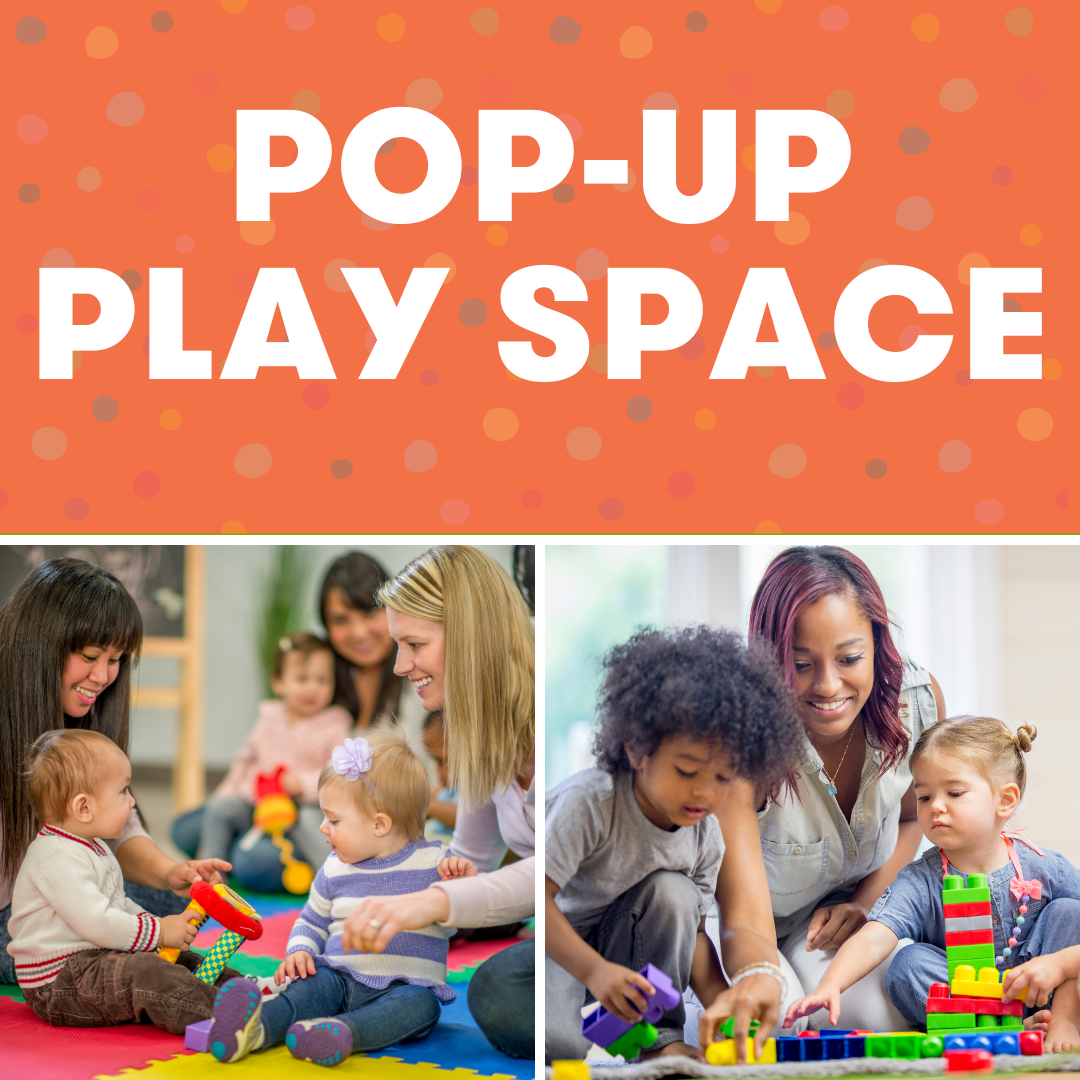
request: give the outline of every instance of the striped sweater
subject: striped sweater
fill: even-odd
[[[13,959],[19,984],[23,988],[40,988],[54,981],[69,957],[81,951],[99,949],[127,952],[150,951],[157,947],[161,921],[133,903],[124,894],[122,871],[116,857],[101,840],[81,838],[46,824],[28,848],[14,886],[8,930],[12,939],[7,949]]]
[[[440,880],[436,868],[449,849],[437,842],[411,843],[393,855],[352,864],[343,863],[332,853],[316,875],[306,904],[294,926],[288,942],[287,955],[303,950],[313,955],[316,964],[344,969],[365,986],[380,989],[397,980],[430,988],[442,1002],[449,1003],[457,997],[446,983],[447,942],[454,929],[433,924],[419,931],[398,932],[381,955],[342,951],[341,935],[344,922],[365,897],[397,895],[421,891]]]

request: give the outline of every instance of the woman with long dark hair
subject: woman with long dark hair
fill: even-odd
[[[776,995],[778,981],[785,987],[783,1007],[817,985],[836,948],[864,923],[871,906],[917,852],[920,836],[907,758],[922,731],[946,713],[940,689],[930,673],[899,655],[890,630],[890,619],[880,587],[861,559],[837,546],[787,548],[770,563],[756,591],[750,614],[750,638],[771,643],[794,691],[805,734],[796,765],[775,791],[743,791],[741,798],[728,798],[719,817],[728,852],[720,871],[717,893],[769,895],[783,979],[743,989],[744,995]],[[887,964],[844,993],[844,1016],[854,1029],[898,1030],[908,1025],[888,999],[884,980]],[[706,1013],[706,1026],[712,1023],[713,1008]]]
[[[16,982],[13,964],[6,950],[12,886],[27,848],[37,829],[23,777],[26,751],[42,733],[59,728],[83,728],[103,733],[126,753],[129,744],[131,671],[138,661],[143,635],[141,616],[132,597],[113,575],[81,559],[63,558],[44,562],[23,579],[0,610],[0,803],[0,982]],[[191,882],[201,879],[218,882],[229,864],[218,859],[177,863],[152,843],[135,810],[121,838],[109,842],[123,870],[127,895],[145,909],[161,917],[182,911]]]

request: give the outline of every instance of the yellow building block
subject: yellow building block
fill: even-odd
[[[1022,1002],[1026,1004],[1026,999],[1028,988],[1025,986],[1014,998],[1013,1000]],[[1005,969],[1002,973],[1002,982],[1004,982],[1004,976],[1013,969]]]
[[[552,1061],[553,1073],[553,1080],[589,1080],[589,1066],[583,1061],[569,1060]]]
[[[958,965],[954,972],[954,977],[950,985],[952,996],[974,997],[1000,1000],[1004,996],[1001,980],[1008,969],[999,975],[995,968],[985,967],[979,969],[977,979],[974,967],[967,965]],[[1014,1000],[1026,1002],[1026,986]]]
[[[706,1059],[709,1064],[716,1065],[736,1065],[736,1045],[734,1039],[726,1039],[710,1044],[706,1049]],[[766,1040],[760,1057],[754,1058],[754,1040],[747,1038],[747,1064],[755,1064],[776,1063],[776,1050],[775,1041],[772,1037]]]

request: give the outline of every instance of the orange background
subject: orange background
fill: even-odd
[[[1056,532],[1076,529],[1067,496],[1077,455],[1072,345],[1063,335],[1075,303],[1074,93],[1068,91],[1076,4],[1031,2],[1034,30],[1020,37],[1005,25],[1013,2],[845,0],[845,27],[825,29],[820,0],[699,2],[709,26],[691,33],[683,8],[641,2],[497,3],[498,31],[483,37],[469,24],[474,4],[395,2],[386,7],[308,0],[314,25],[295,31],[296,4],[270,3],[130,3],[87,5],[30,0],[17,11],[47,25],[45,40],[28,46],[4,30],[6,247],[0,526],[4,531],[495,532]],[[477,164],[477,109],[528,108],[571,115],[582,125],[565,204],[548,193],[515,196],[505,244],[490,244],[470,185],[431,221],[379,231],[366,227],[340,182],[340,151],[351,128],[370,111],[404,104],[408,86],[422,78],[437,81],[444,97],[434,111],[456,134],[466,166]],[[543,262],[569,266],[594,247],[615,266],[670,266],[692,277],[704,297],[703,348],[643,355],[641,381],[607,381],[599,351],[573,379],[546,385],[517,380],[502,367],[496,342],[528,336],[500,313],[499,287],[514,269]],[[842,119],[853,146],[848,174],[828,192],[792,195],[791,208],[809,219],[810,237],[796,246],[779,243],[772,223],[754,222],[754,174],[741,162],[733,205],[714,223],[680,227],[654,215],[641,193],[641,105],[651,94],[671,93],[680,105],[680,185],[693,192],[700,182],[700,109],[737,109],[739,149],[754,143],[754,109],[819,109],[836,89],[853,94],[855,110]],[[951,352],[933,374],[907,384],[877,383],[850,369],[837,348],[818,348],[826,381],[797,381],[752,370],[743,382],[707,379],[748,267],[786,266],[813,340],[830,331],[837,297],[869,259],[914,265],[937,277],[952,298],[954,316],[920,316],[900,298],[879,303],[870,322],[877,342],[894,350],[906,326],[955,335]],[[233,282],[263,265],[296,267],[338,376],[321,396],[288,369],[264,369],[255,381],[149,381],[146,352],[150,266],[184,267],[185,349],[211,349],[219,373],[246,302]],[[275,237],[260,247],[245,242],[235,219],[235,172],[211,169],[206,151],[235,141],[235,109],[287,108],[300,90],[314,90],[335,150],[330,172],[312,191],[271,197]],[[71,381],[38,381],[37,268],[52,248],[67,250],[76,265],[138,271],[135,324],[123,343],[85,356]],[[1008,350],[1044,354],[1044,381],[966,383],[968,297],[957,266],[971,252],[995,266],[1042,266],[1043,296],[1017,296],[1024,310],[1043,310],[1043,338],[1011,338]],[[368,326],[352,294],[327,287],[323,269],[336,258],[381,268],[396,298],[413,268],[440,251],[456,263],[396,381],[359,381]],[[423,178],[424,154],[402,139],[377,165],[387,186],[407,191]],[[627,158],[639,181],[629,192],[582,184],[583,158]],[[558,305],[586,326],[594,349],[606,339],[606,279],[588,281],[589,303]],[[897,205],[915,195],[931,202],[934,222],[914,233],[895,224]],[[138,124],[120,128],[105,117],[111,97],[131,90],[147,110]],[[959,77],[976,85],[978,103],[960,114],[939,105],[941,87]],[[599,433],[601,452],[587,461],[570,456],[566,436],[582,426]],[[120,47],[103,60],[87,56],[86,35],[102,24],[116,32]],[[798,445],[808,464],[791,478],[769,471],[775,449]],[[262,445],[273,465],[256,479],[236,471],[238,450]],[[620,37],[633,25],[650,31],[652,50],[637,60],[620,55]],[[948,473],[938,464],[941,447],[958,440],[971,450],[968,467]],[[519,426],[508,440],[484,434],[490,410],[511,410]],[[60,429],[67,448],[48,461],[33,451],[40,428]],[[1034,408],[1053,418],[1050,436],[1032,441],[1019,417]],[[899,134],[913,124],[932,136],[926,153],[902,153]],[[577,42],[556,45],[548,28],[561,15],[582,25]],[[420,439],[436,449],[434,467],[410,472],[408,450]],[[26,113],[46,121],[48,137],[30,145],[16,135]],[[935,41],[918,40],[911,19],[929,11],[941,21]],[[463,326],[457,309],[476,297],[488,308],[482,326]],[[405,20],[400,41],[380,38],[375,20],[392,12]],[[1033,74],[1046,89],[1041,101],[1020,101],[1016,80]],[[487,75],[507,79],[511,94],[495,104],[481,93]],[[87,165],[100,170],[100,188],[85,193],[74,180]],[[640,395],[653,406],[648,420],[631,420],[626,405]],[[150,27],[158,4],[175,20],[166,34]],[[159,209],[140,209],[140,191],[159,193]],[[1036,224],[1043,238],[1024,245],[1020,229]],[[37,202],[20,202],[18,188],[37,185]],[[1004,187],[990,178],[1002,164],[1013,171]],[[664,303],[645,303],[646,318],[662,318]],[[196,242],[188,255],[174,246],[181,234]],[[330,465],[345,461],[352,474],[336,479]],[[752,91],[741,90],[736,71],[752,74]],[[162,426],[165,409],[179,414],[179,427]],[[75,305],[87,322],[98,305]],[[795,140],[794,164],[810,160]]]

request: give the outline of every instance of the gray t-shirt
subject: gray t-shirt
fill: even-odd
[[[555,903],[577,930],[588,930],[598,923],[613,900],[656,870],[668,870],[687,874],[700,889],[697,917],[704,916],[711,904],[725,844],[716,818],[710,814],[694,827],[660,828],[646,818],[634,797],[631,772],[612,775],[595,767],[578,772],[546,793],[546,873],[560,888]]]

